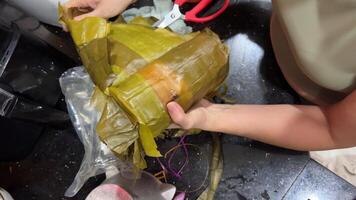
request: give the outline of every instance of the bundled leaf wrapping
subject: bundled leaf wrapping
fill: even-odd
[[[98,88],[93,96],[93,101],[102,113],[102,117],[97,126],[97,132],[101,140],[105,142],[117,155],[125,159],[130,159],[138,167],[145,168],[144,156],[141,149],[143,149],[145,155],[153,157],[160,157],[161,155],[154,140],[170,125],[171,121],[166,109],[166,104],[171,101],[176,101],[186,110],[192,106],[195,102],[214,92],[226,78],[228,71],[228,49],[213,32],[206,30],[186,35],[179,35],[165,29],[153,29],[151,19],[137,18],[127,24],[118,22],[108,22],[104,19],[92,17],[77,22],[71,19],[78,14],[78,10],[63,10],[60,6],[61,20],[68,28],[77,47],[83,63],[95,84]]]

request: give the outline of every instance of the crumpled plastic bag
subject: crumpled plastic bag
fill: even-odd
[[[93,17],[78,21],[72,20],[73,16],[80,14],[78,10],[73,9],[67,10],[60,7],[61,20],[68,28],[77,47],[85,67],[94,83],[102,92],[100,101],[104,108],[104,112],[100,119],[96,130],[101,140],[122,159],[130,159],[138,168],[146,168],[144,156],[159,157],[161,155],[154,140],[170,125],[171,121],[166,109],[166,103],[175,100],[186,110],[199,100],[216,90],[228,75],[228,50],[214,33],[208,30],[184,35],[180,35],[165,29],[154,29],[150,26],[155,22],[151,19],[136,18],[127,24],[120,22],[109,22],[104,19]],[[92,98],[98,98],[98,94]]]
[[[96,134],[96,125],[100,118],[102,108],[99,108],[97,102],[93,101],[92,95],[95,93],[95,87],[90,78],[83,67],[75,67],[65,72],[60,78],[60,84],[65,97],[68,111],[68,113],[79,138],[83,144],[85,152],[82,163],[73,183],[66,191],[65,196],[73,197],[90,177],[104,173],[109,170],[114,166],[119,166],[119,161],[106,145],[101,142]]]
[[[139,16],[147,18],[152,17],[153,17],[160,20],[173,9],[173,1],[161,0],[153,0],[153,2],[154,6],[146,6],[139,8],[133,8],[129,9],[122,13],[122,16],[126,22],[129,22]],[[187,34],[193,32],[192,27],[186,25],[183,19],[179,19],[172,23],[169,27],[173,32],[181,34]]]
[[[65,196],[69,197],[73,197],[80,189],[89,178],[106,172],[108,178],[125,168],[131,166],[120,162],[117,158],[99,139],[96,134],[96,124],[103,112],[106,117],[100,120],[108,120],[101,125],[109,129],[108,132],[112,130],[110,123],[116,124],[117,118],[113,117],[120,107],[110,108],[114,106],[112,100],[103,106],[101,98],[106,98],[95,86],[92,82],[88,74],[83,67],[76,67],[66,71],[60,78],[60,82],[68,107],[69,114],[73,122],[74,127],[78,135],[84,146],[85,152],[81,166],[72,184],[66,191]],[[220,143],[219,138],[216,134],[212,134],[213,140],[213,153],[210,168],[209,178],[210,184],[198,199],[213,199],[217,187],[222,173],[222,160]],[[128,134],[122,134],[123,137],[137,137],[137,134],[128,132]],[[114,134],[113,137],[121,137],[121,135]],[[113,114],[105,114],[106,110]],[[175,137],[182,136],[177,133]],[[115,143],[116,139],[111,141]],[[121,147],[125,148],[125,144]]]

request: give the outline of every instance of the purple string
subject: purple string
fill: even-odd
[[[157,158],[157,160],[161,167],[165,172],[169,172],[170,174],[176,178],[181,179],[182,177],[182,173],[189,161],[189,155],[186,143],[184,141],[186,137],[186,134],[184,134],[181,138],[179,142],[176,146],[171,149],[176,148],[171,154],[168,159],[168,167],[164,167],[166,166]],[[178,148],[176,147],[182,146],[185,154],[185,161],[178,171],[175,171],[172,166],[172,160],[174,157]]]
[[[181,180],[182,172],[187,164],[188,164],[189,158],[188,150],[184,141],[186,137],[186,134],[184,134],[181,138],[178,144],[179,145],[183,147],[185,155],[185,161],[181,168],[178,171],[178,172],[173,169],[172,164],[172,159],[174,158],[175,154],[177,151],[177,149],[173,151],[173,152],[170,156],[168,160],[168,170],[170,170],[173,176]]]

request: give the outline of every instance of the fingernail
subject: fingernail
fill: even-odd
[[[172,112],[173,110],[172,106],[173,108],[172,104],[168,103],[170,104],[167,104],[167,108],[169,112]]]
[[[169,113],[173,113],[176,112],[177,108],[175,107],[177,106],[172,103],[169,103],[167,106],[167,108],[169,112]]]

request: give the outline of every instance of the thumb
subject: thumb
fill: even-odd
[[[98,17],[100,16],[100,12],[98,10],[94,10],[90,12],[85,14],[80,15],[74,18],[75,19],[73,20],[80,21],[88,17]]]
[[[167,104],[167,108],[172,120],[173,120],[174,123],[182,127],[182,128],[187,130],[188,129],[192,128],[192,124],[193,124],[191,119],[189,119],[190,117],[185,113],[183,109],[178,103],[174,102],[171,102]]]

